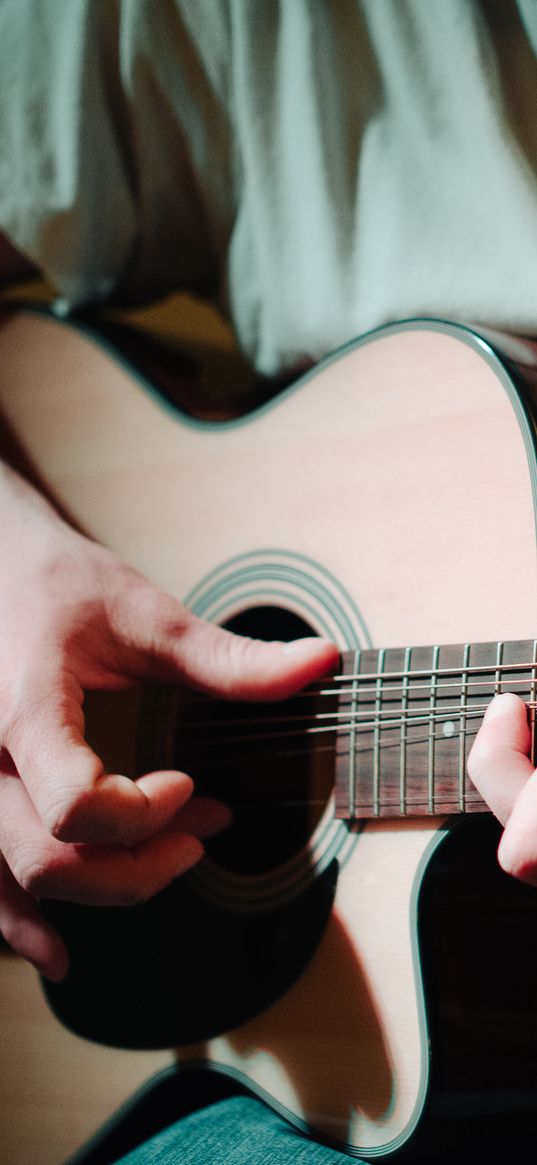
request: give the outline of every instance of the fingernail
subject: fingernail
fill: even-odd
[[[323,645],[329,642],[328,640],[313,636],[301,638],[282,644],[282,652],[286,654],[292,654],[306,651],[311,648],[312,644],[319,645]]]

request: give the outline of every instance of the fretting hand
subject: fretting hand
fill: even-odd
[[[505,871],[524,881],[537,885],[537,773],[529,758],[530,744],[530,732],[525,705],[515,694],[506,693],[496,697],[489,706],[482,725],[477,735],[468,760],[468,773],[476,787],[501,823],[505,826],[498,852],[499,863]]]

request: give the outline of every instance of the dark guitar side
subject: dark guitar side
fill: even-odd
[[[495,859],[499,828],[490,818],[456,823],[428,864],[415,906],[419,958],[422,966],[430,1041],[431,1076],[428,1100],[417,1132],[394,1158],[436,1160],[445,1155],[488,1151],[491,1160],[522,1160],[537,1126],[536,1078],[537,1014],[537,904],[535,892],[502,874]],[[66,937],[73,962],[70,977],[60,987],[44,982],[46,995],[59,1020],[85,1038],[128,1048],[169,1047],[230,1029],[271,1002],[300,972],[315,948],[329,916],[337,875],[337,864],[288,911],[244,923],[209,908],[182,881],[174,884],[150,903],[131,909],[102,910],[48,902],[47,915]],[[217,1097],[226,1093],[226,1079],[232,1091],[252,1091],[270,1102],[270,1096],[249,1084],[248,1077],[220,1068],[212,1085]],[[192,1102],[204,1104],[207,1093],[206,1064],[199,1062],[183,1068]],[[197,937],[187,953],[183,935]],[[188,1008],[178,1003],[187,996]]]

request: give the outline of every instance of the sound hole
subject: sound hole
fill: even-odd
[[[207,851],[218,864],[229,871],[252,875],[264,873],[281,865],[304,847],[321,818],[333,788],[335,761],[335,736],[333,732],[309,733],[305,730],[324,722],[316,720],[317,713],[336,710],[333,698],[306,692],[289,700],[266,704],[256,704],[198,699],[177,705],[188,713],[175,728],[174,763],[194,777],[197,793],[219,798],[232,808],[234,815],[234,824],[219,836],[207,842]],[[233,617],[225,626],[232,631],[265,640],[278,639],[286,641],[312,633],[311,628],[295,613],[268,606],[248,610]]]

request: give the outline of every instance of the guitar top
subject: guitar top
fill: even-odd
[[[488,702],[496,691],[515,691],[527,701],[532,721],[537,700],[536,463],[532,403],[537,361],[532,345],[516,341],[501,355],[497,343],[453,324],[423,319],[386,327],[346,347],[275,400],[243,418],[205,425],[183,415],[91,333],[35,313],[15,313],[0,327],[0,356],[6,372],[0,406],[33,474],[70,519],[203,616],[249,635],[284,638],[312,632],[335,638],[341,649],[341,670],[314,689],[274,706],[225,705],[167,685],[111,696],[87,694],[87,734],[115,772],[177,766],[191,772],[200,791],[218,795],[234,808],[234,826],[209,844],[205,862],[151,902],[134,909],[97,909],[50,902],[46,911],[67,940],[73,966],[65,983],[45,988],[58,1017],[84,1036],[129,1047],[179,1046],[186,1072],[206,1066],[267,1099],[299,1128],[366,1160],[422,1152],[432,1161],[435,1145],[488,1135],[508,1155],[515,1151],[513,1128],[536,1131],[537,984],[532,974],[537,948],[537,897],[501,873],[494,858],[499,831],[466,774],[466,757]]]

